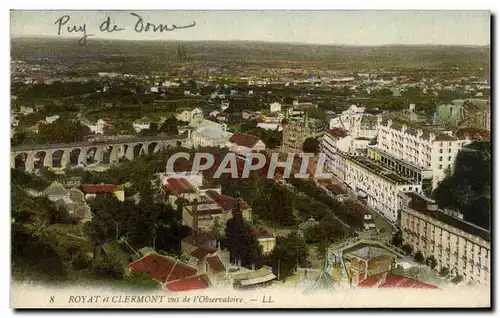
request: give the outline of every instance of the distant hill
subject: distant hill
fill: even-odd
[[[86,46],[79,46],[76,39],[68,39],[45,37],[36,38],[12,38],[11,43],[11,55],[13,59],[47,58],[56,60],[68,58],[93,59],[99,56],[110,56],[131,58],[136,57],[174,57],[178,46],[182,45],[190,58],[195,60],[234,61],[248,60],[253,61],[311,61],[321,63],[338,63],[346,66],[353,65],[364,67],[431,67],[436,66],[445,67],[458,65],[489,68],[490,54],[490,46],[415,45],[357,46],[335,45],[318,45],[268,42],[220,41],[183,42],[179,41],[133,41],[89,39]]]

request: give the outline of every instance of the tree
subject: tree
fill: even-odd
[[[426,259],[426,265],[430,267],[430,268],[434,270],[437,265],[437,261],[433,255],[432,255]]]
[[[279,225],[292,225],[295,223],[295,219],[293,215],[293,197],[287,188],[273,181],[265,179],[264,183],[258,191],[257,196],[252,204],[253,211],[262,218]]]
[[[451,282],[454,284],[458,284],[462,282],[463,280],[463,276],[459,275],[457,275],[451,279]]]
[[[304,153],[312,153],[317,154],[319,151],[319,143],[318,139],[310,137],[305,140],[303,144],[302,149]]]
[[[158,129],[158,133],[163,133],[167,135],[177,135],[179,134],[178,127],[178,121],[175,117],[171,116],[172,117],[167,118]]]
[[[460,211],[464,216],[465,220],[487,229],[490,229],[491,207],[491,144],[488,142],[474,142],[462,150],[457,154],[453,173],[445,177],[435,190],[433,195],[440,208],[448,208]]]
[[[442,267],[439,272],[439,276],[443,277],[447,277],[449,274],[449,268],[447,267]]]
[[[403,241],[402,232],[399,230],[392,234],[391,244],[397,247],[401,247],[403,243]]]
[[[262,249],[257,240],[250,232],[250,227],[244,220],[241,213],[234,213],[232,218],[227,221],[226,226],[226,240],[228,249],[230,253],[230,258],[233,263],[241,262],[241,266],[249,268],[253,266],[257,269],[261,267],[263,262]]]
[[[409,255],[413,253],[413,248],[412,246],[408,244],[404,244],[402,247],[403,252],[405,252],[405,254]]]
[[[104,255],[103,257],[96,259],[92,262],[91,268],[91,272],[96,275],[101,277],[108,278],[123,278],[125,271],[123,267],[118,261]]]
[[[415,254],[413,259],[417,262],[423,264],[425,260],[423,255],[421,251],[417,250],[417,252]]]
[[[307,246],[303,238],[296,232],[293,232],[285,237],[277,237],[276,245],[270,255],[270,261],[274,272],[282,281],[295,273],[297,267],[304,267],[308,266],[307,257],[308,257]]]

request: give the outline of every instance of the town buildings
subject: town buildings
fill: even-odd
[[[474,282],[482,284],[489,284],[491,275],[491,266],[490,245],[491,237],[490,232],[443,211],[437,209],[436,202],[416,193],[407,193],[409,200],[409,206],[402,209],[401,218],[401,225],[403,236],[403,241],[422,253],[426,257],[433,256],[437,261],[437,269],[448,268],[451,274],[463,276],[465,282]]]
[[[238,134],[233,134],[229,140],[230,144],[229,149],[233,152],[237,153],[240,157],[246,157],[248,153],[264,151],[267,148],[263,141],[259,138],[255,136],[247,134],[241,133],[236,133]]]
[[[318,120],[314,119],[309,119],[307,113],[304,118],[289,118],[283,120],[283,133],[282,152],[302,152],[302,148],[304,141],[308,138],[317,138],[323,136],[324,129],[324,125]]]

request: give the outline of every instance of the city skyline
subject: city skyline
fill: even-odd
[[[451,45],[484,46],[490,44],[490,11],[484,11],[11,11],[11,37],[46,37],[81,38],[83,32],[68,32],[67,27],[75,25],[82,30],[84,24],[88,40],[97,39],[160,41],[253,41],[300,44],[363,46],[406,45]],[[150,32],[136,30],[139,19],[130,13],[135,13],[141,17],[144,26],[149,22],[157,26],[188,26],[196,22],[195,26],[172,32]],[[120,31],[111,32],[99,30],[100,24],[110,16],[110,29],[116,24]],[[66,15],[70,17],[69,21],[61,27],[59,36],[57,20]],[[251,33],[246,29],[251,24]]]

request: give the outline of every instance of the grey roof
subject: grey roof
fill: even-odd
[[[395,257],[396,256],[392,254],[386,250],[381,248],[370,246],[365,246],[365,247],[355,250],[349,253],[364,259],[367,260],[380,256],[386,255]]]

